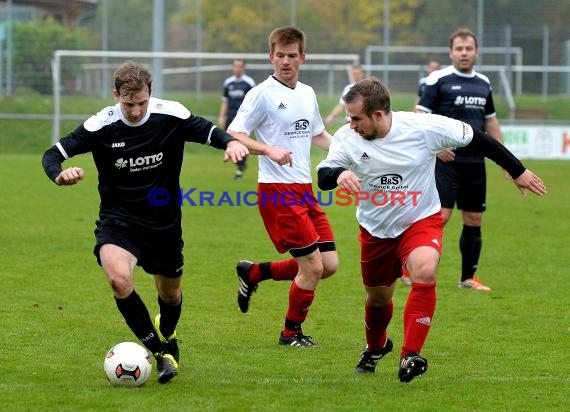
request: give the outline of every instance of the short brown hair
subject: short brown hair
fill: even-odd
[[[148,88],[149,93],[151,92],[152,76],[150,72],[142,65],[130,60],[127,60],[116,69],[114,73],[114,85],[117,92],[123,96],[140,92]]]
[[[364,112],[370,117],[376,110],[380,110],[387,114],[391,109],[391,101],[389,89],[380,81],[376,79],[364,79],[354,84],[347,93],[343,97],[345,103],[352,103],[357,100],[358,96],[362,98]]]
[[[288,45],[297,43],[299,46],[299,50],[300,54],[303,54],[305,49],[305,36],[304,32],[297,28],[292,26],[285,26],[274,29],[270,34],[268,44],[269,42],[270,53],[274,53],[277,44]]]
[[[464,38],[471,37],[474,39],[476,50],[478,47],[478,40],[476,35],[470,29],[466,28],[457,28],[450,36],[449,41],[449,45],[450,51],[453,47],[453,43],[456,37]]]

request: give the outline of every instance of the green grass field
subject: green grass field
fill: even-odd
[[[98,210],[97,177],[90,156],[78,157],[67,163],[85,167],[86,179],[75,187],[56,187],[43,173],[40,154],[4,154],[0,156],[1,193],[0,274],[3,285],[0,313],[4,332],[0,382],[2,411],[118,411],[127,409],[194,411],[552,411],[569,410],[570,380],[566,361],[570,340],[568,285],[568,236],[570,229],[569,161],[526,161],[527,165],[544,179],[550,190],[546,197],[522,197],[494,164],[490,163],[488,205],[484,228],[484,249],[478,274],[494,289],[489,294],[456,288],[460,263],[458,251],[459,213],[446,229],[444,251],[438,277],[438,304],[432,329],[422,353],[431,362],[427,374],[407,385],[397,381],[398,354],[402,339],[402,310],[409,289],[401,285],[396,291],[394,317],[389,331],[397,349],[382,360],[373,376],[355,376],[354,368],[364,343],[363,313],[356,224],[353,207],[326,207],[336,235],[341,264],[338,274],[322,282],[304,329],[322,345],[317,349],[295,349],[276,345],[284,317],[289,283],[264,282],[254,296],[249,314],[240,313],[235,300],[237,283],[233,267],[238,259],[273,260],[279,257],[268,240],[255,207],[183,206],[185,239],[184,311],[177,331],[182,342],[180,375],[167,385],[158,385],[155,370],[150,381],[140,389],[111,388],[102,371],[104,353],[116,342],[136,340],[118,313],[109,287],[92,253],[94,221]],[[216,193],[255,190],[256,159],[252,159],[244,181],[237,183],[232,180],[234,167],[222,163],[222,152],[192,144],[187,149],[181,186]],[[137,270],[136,288],[153,314],[158,309],[152,278]]]

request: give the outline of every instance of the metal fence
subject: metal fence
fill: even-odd
[[[471,14],[464,14],[460,24],[470,25],[479,34],[481,46],[478,69],[489,75],[494,83],[499,84],[501,72],[505,72],[514,94],[540,94],[544,96],[570,96],[570,76],[567,68],[570,64],[570,30],[536,25],[533,21],[513,26],[504,23],[509,17],[491,13],[492,4],[487,3],[486,20],[481,21],[473,1],[464,2],[460,5],[452,0],[438,0],[437,5],[453,2],[453,10],[470,10]],[[89,50],[121,50],[182,52],[233,52],[233,50],[204,50],[209,28],[207,21],[158,27],[151,1],[123,0],[125,8],[136,5],[136,27],[111,13],[105,13],[107,8],[118,3],[100,0],[98,6],[76,18],[75,24],[89,35]],[[368,73],[387,81],[392,89],[404,92],[413,92],[427,59],[438,56],[444,65],[448,62],[446,39],[453,28],[439,24],[422,22],[423,26],[417,28],[416,38],[421,39],[421,44],[410,45],[408,39],[410,29],[400,30],[396,27],[373,34],[377,41],[347,52],[360,55],[360,62],[367,66]],[[5,94],[9,91],[17,94],[26,91],[33,85],[43,93],[51,93],[50,53],[45,58],[43,64],[33,66],[22,62],[16,65],[12,55],[22,50],[30,52],[36,47],[37,39],[19,36],[17,44],[8,44],[9,28],[14,29],[21,23],[43,19],[45,14],[30,6],[18,6],[14,0],[9,17],[5,2],[0,1],[0,93]],[[308,53],[347,54],[332,41],[327,41],[326,34],[303,21],[303,16],[310,14],[311,1],[285,1],[275,3],[275,10],[281,9],[284,17],[289,11],[287,4],[292,4],[290,21],[281,21],[282,25],[295,22],[306,32],[310,45],[319,44],[318,50],[309,48]],[[212,67],[206,68],[198,63],[201,70],[167,74],[172,87],[199,88],[203,90],[218,90],[225,73]],[[308,70],[302,74],[321,93],[339,92],[348,80],[343,67],[333,67],[331,76],[326,71]],[[100,69],[109,62],[100,60],[88,62],[92,66],[83,68],[74,82],[89,89],[106,80],[108,71]],[[195,12],[203,0],[157,0],[171,10],[175,5],[177,14]],[[268,63],[256,62],[248,68],[257,79],[262,79],[270,70]],[[547,0],[545,7],[563,10],[568,6],[566,0]],[[265,39],[261,39],[252,46],[251,53],[265,52]],[[436,4],[435,0],[426,0],[427,6]],[[407,46],[405,52],[396,51],[402,46]],[[370,52],[383,47],[386,51]],[[157,46],[157,39],[162,39],[162,45]],[[351,33],[346,27],[338,29]],[[484,4],[479,0],[477,6]]]

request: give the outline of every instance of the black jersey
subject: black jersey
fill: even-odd
[[[417,95],[419,99],[420,98],[425,88],[425,87],[427,76],[425,77],[423,77],[418,80],[418,91]]]
[[[223,99],[228,101],[228,107],[226,123],[226,128],[228,127],[235,117],[240,106],[245,96],[255,85],[255,81],[250,77],[244,74],[239,78],[232,76],[224,80]]]
[[[426,78],[426,82],[419,101],[416,107],[421,110],[436,114],[442,115],[463,121],[469,124],[474,128],[484,131],[486,118],[495,116],[495,110],[490,82],[487,77],[477,72],[467,75],[456,70],[453,66],[433,72]],[[484,162],[484,158],[470,147],[456,149],[456,162]]]
[[[51,156],[44,156],[44,168],[50,178],[55,179],[61,169],[61,161],[82,153],[91,152],[98,171],[100,200],[100,219],[145,230],[152,229],[179,230],[181,222],[181,212],[179,204],[180,190],[179,176],[183,160],[184,146],[186,141],[211,145],[211,139],[214,131],[220,132],[212,123],[201,117],[192,115],[181,103],[151,97],[145,118],[135,124],[129,122],[122,113],[119,104],[105,108],[59,141],[55,146],[61,154],[59,162]],[[162,206],[157,206],[157,202],[162,204],[167,196],[170,200]]]

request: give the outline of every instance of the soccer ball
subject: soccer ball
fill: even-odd
[[[109,381],[112,386],[137,387],[142,386],[151,375],[152,367],[151,357],[145,348],[138,344],[131,342],[123,342],[117,344],[110,349],[107,353],[104,360],[104,371]]]

